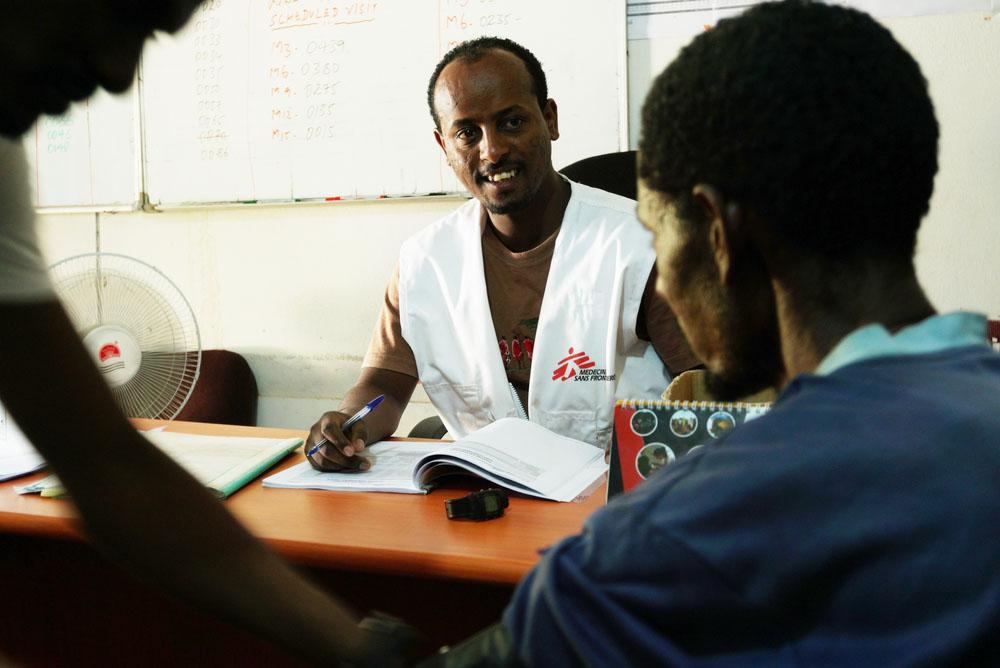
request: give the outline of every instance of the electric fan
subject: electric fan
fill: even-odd
[[[71,257],[54,264],[50,270],[55,289],[87,350],[107,382],[121,410],[129,417],[173,419],[185,405],[197,380],[201,362],[201,349],[199,332],[193,311],[181,292],[165,275],[154,267],[132,257],[109,253],[92,253]]]

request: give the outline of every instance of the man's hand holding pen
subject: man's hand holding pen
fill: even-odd
[[[321,471],[360,472],[370,469],[371,462],[361,455],[368,442],[368,430],[363,418],[378,406],[385,397],[381,394],[352,415],[337,411],[330,411],[323,414],[318,422],[312,426],[304,448],[307,459],[313,467]]]

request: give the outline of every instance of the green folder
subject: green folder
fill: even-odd
[[[294,450],[303,444],[302,438],[283,439],[229,436],[210,436],[163,431],[143,433],[145,437],[164,452],[223,500],[262,474]],[[39,493],[43,496],[53,497],[65,494],[65,490],[56,476],[52,475],[34,483],[18,488],[19,493]]]

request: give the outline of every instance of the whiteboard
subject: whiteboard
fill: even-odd
[[[678,37],[693,37],[721,20],[744,12],[748,8],[771,0],[627,0],[627,21],[628,39],[633,40]],[[900,16],[911,16],[980,11],[988,14],[995,13],[1000,7],[997,0],[822,0],[827,3],[851,7],[880,18]]]
[[[335,2],[327,0],[209,0],[179,35],[159,38],[144,54],[141,81],[146,189],[151,203],[160,206],[230,202],[282,201],[422,195],[461,191],[433,138],[433,125],[426,103],[426,85],[437,61],[455,43],[482,35],[498,34],[522,43],[539,57],[549,79],[549,95],[558,103],[561,138],[553,146],[553,160],[557,168],[583,157],[622,149],[626,142],[625,0],[392,0]]]
[[[23,138],[29,164],[33,202],[39,209],[57,209],[64,208],[113,211],[135,209],[140,201],[140,164],[138,150],[137,104],[138,98],[134,85],[128,92],[121,95],[112,95],[102,90],[86,101],[74,105],[62,116],[43,116]]]

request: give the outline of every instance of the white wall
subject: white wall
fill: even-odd
[[[97,249],[133,255],[159,268],[179,286],[191,303],[200,322],[203,348],[226,348],[243,354],[252,366],[260,388],[259,424],[306,429],[321,412],[336,406],[357,375],[401,240],[459,205],[459,198],[275,206],[252,206],[128,214],[53,214],[41,216],[42,249],[51,261]],[[1000,213],[1000,17],[990,22],[978,14],[892,20],[888,25],[917,58],[929,80],[942,129],[941,168],[930,215],[923,226],[917,258],[918,272],[938,309],[969,308],[1000,316],[1000,236],[992,228]],[[629,42],[631,138],[634,145],[638,130],[638,113],[650,80],[676,53],[681,44],[664,40]],[[404,418],[400,432],[434,411],[419,390]]]

